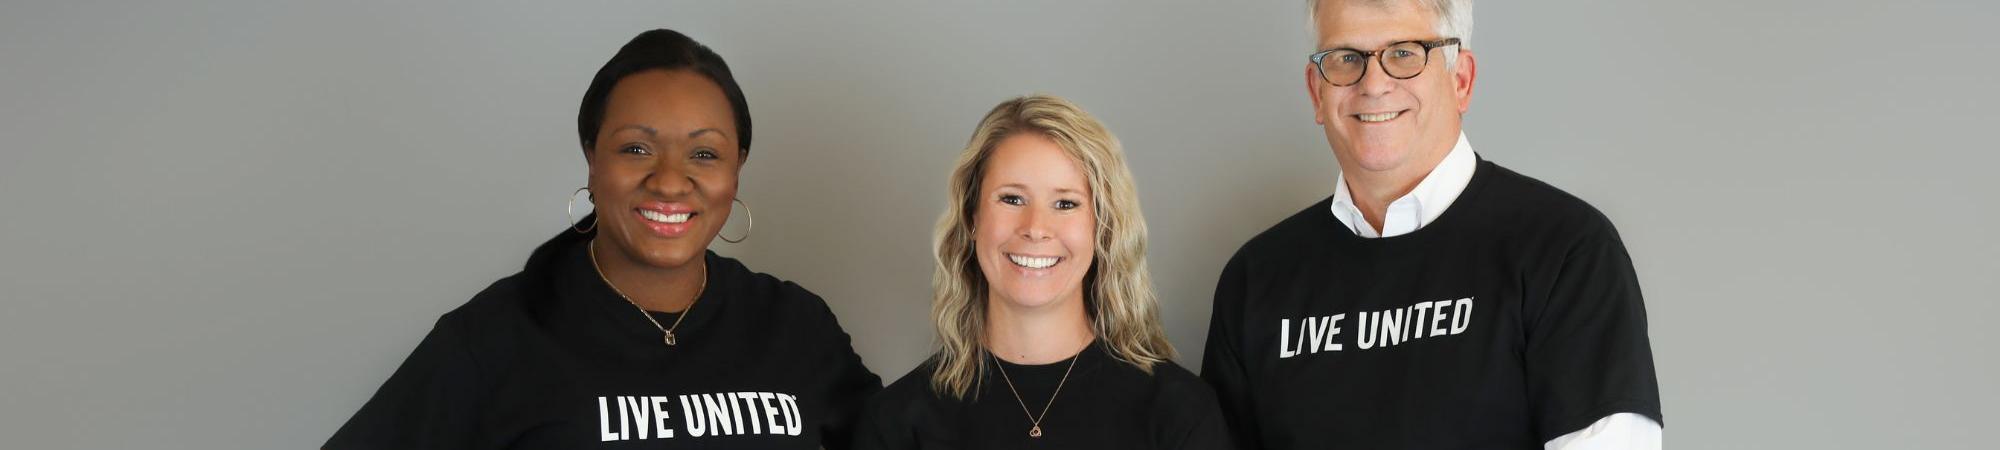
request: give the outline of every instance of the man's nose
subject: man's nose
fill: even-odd
[[[1385,95],[1393,91],[1397,80],[1388,74],[1382,63],[1381,55],[1369,55],[1368,60],[1363,62],[1364,66],[1363,77],[1353,86],[1361,95],[1373,97]]]

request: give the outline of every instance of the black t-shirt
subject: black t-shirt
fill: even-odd
[[[866,369],[824,301],[796,284],[748,270],[736,260],[707,252],[708,279],[705,290],[676,331],[678,346],[666,347],[660,331],[602,281],[587,257],[585,236],[561,236],[541,246],[523,272],[498,281],[464,305],[447,314],[374,396],[325,444],[325,448],[467,449],[696,448],[708,449],[845,448],[860,403],[881,388],[880,379]],[[672,324],[677,314],[654,313],[660,324]]]
[[[856,450],[910,449],[1229,449],[1229,437],[1214,394],[1197,376],[1169,361],[1155,364],[1150,375],[1135,366],[1115,360],[1100,343],[1094,343],[1074,358],[1044,365],[1019,365],[987,357],[987,368],[965,399],[954,400],[929,388],[934,365],[929,361],[902,377],[869,402],[857,428]],[[1034,424],[1025,410],[1043,413],[1040,438],[1028,435]],[[1008,386],[1009,379],[1019,396]]]
[[[1482,159],[1462,195],[1429,225],[1404,235],[1375,239],[1358,237],[1332,216],[1329,199],[1308,207],[1247,242],[1225,267],[1217,288],[1202,375],[1215,386],[1242,446],[1249,448],[1541,448],[1546,441],[1581,429],[1606,416],[1624,411],[1662,419],[1639,284],[1627,253],[1610,221],[1583,200]]]

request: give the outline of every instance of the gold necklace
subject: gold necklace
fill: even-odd
[[[696,294],[690,301],[687,307],[683,309],[671,327],[663,326],[646,310],[621,291],[605,276],[600,267],[595,256],[595,239],[588,244],[588,251],[593,268],[607,286],[616,294],[639,310],[643,316],[664,334],[663,343],[671,347],[677,345],[677,341],[675,331],[704,293],[706,284],[706,265],[704,260],[702,267],[701,283]]]
[[[1081,352],[1071,358],[1072,360],[1044,408],[1039,416],[1030,412],[1023,398],[1011,381],[998,357],[989,352],[995,361],[996,365],[1007,385],[1021,406],[1031,422],[1031,428],[1027,434],[1032,438],[1039,438],[1043,434],[1039,424],[1046,415],[1075,366],[1077,361],[1081,359]]]

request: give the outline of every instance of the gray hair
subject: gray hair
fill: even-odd
[[[1473,0],[1413,0],[1419,5],[1434,13],[1434,30],[1442,37],[1455,37],[1459,39],[1459,45],[1442,48],[1447,68],[1454,68],[1459,49],[1471,49],[1473,25]],[[1314,30],[1315,41],[1318,33],[1317,12],[1319,3],[1325,0],[1307,0],[1308,15],[1307,19],[1310,27]],[[1364,0],[1368,3],[1382,5],[1394,0]],[[1363,0],[1339,0],[1343,1],[1365,1]]]

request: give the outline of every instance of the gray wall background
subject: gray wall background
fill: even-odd
[[[715,247],[757,269],[797,281],[828,299],[870,366],[891,380],[912,367],[927,349],[928,230],[942,207],[945,172],[982,112],[1005,97],[1040,91],[1069,96],[1106,121],[1127,146],[1152,233],[1152,260],[1169,330],[1187,365],[1199,365],[1214,278],[1230,253],[1255,232],[1330,192],[1336,165],[1310,114],[1302,77],[1309,33],[1300,2],[661,2],[546,4],[234,1],[168,2],[8,1],[0,10],[0,437],[8,448],[315,448],[385,379],[439,315],[519,267],[531,247],[564,226],[564,196],[585,179],[571,124],[591,72],[637,31],[675,27],[718,49],[740,73],[760,133],[742,187],[759,223],[749,243]],[[1991,319],[2000,317],[1995,164],[1995,25],[2000,6],[1979,1],[1559,1],[1482,3],[1474,36],[1481,70],[1467,132],[1482,155],[1589,199],[1621,226],[1644,284],[1673,448],[1987,448],[1999,387]]]

